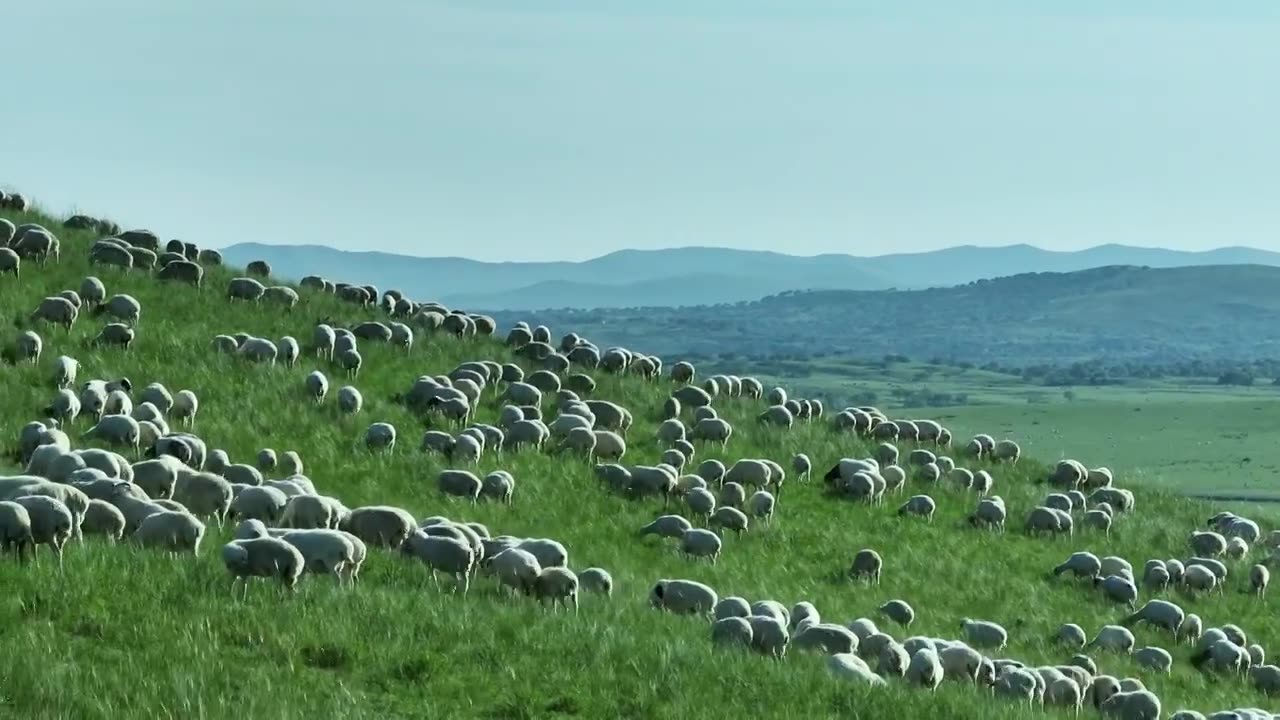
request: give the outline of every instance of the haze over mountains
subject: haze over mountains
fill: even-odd
[[[222,249],[229,263],[240,266],[257,259],[268,260],[278,275],[295,280],[311,274],[399,289],[414,297],[477,311],[710,305],[751,301],[789,290],[858,290],[919,289],[961,285],[978,280],[1035,272],[1069,272],[1106,266],[1127,265],[1161,268],[1215,265],[1263,265],[1280,267],[1280,253],[1244,247],[1228,247],[1196,252],[1111,244],[1070,252],[1051,251],[1024,244],[1001,247],[958,246],[930,252],[863,257],[852,255],[793,256],[780,253],[705,247],[690,247],[648,251],[623,250],[582,262],[484,262],[455,257],[419,257],[376,252],[357,252],[316,245],[277,245],[238,243]]]

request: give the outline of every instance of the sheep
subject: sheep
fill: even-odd
[[[394,450],[396,438],[396,430],[394,426],[385,422],[375,422],[368,427],[365,434],[365,445],[372,452],[381,450],[389,453]]]
[[[0,501],[0,552],[8,552],[13,551],[17,556],[20,563],[25,564],[28,548],[34,553],[34,540],[32,520],[27,508],[21,504],[8,500]]]
[[[340,413],[344,415],[351,415],[358,414],[361,410],[363,402],[362,396],[359,390],[351,385],[341,387],[337,394],[337,402]]]
[[[1087,639],[1085,632],[1079,625],[1072,623],[1067,623],[1062,625],[1054,636],[1054,643],[1063,644],[1073,648],[1081,648],[1086,645]]]
[[[1210,567],[1197,563],[1186,565],[1182,580],[1182,587],[1189,591],[1212,591],[1218,587],[1218,580],[1216,575]]]
[[[1266,565],[1260,564],[1255,564],[1250,568],[1249,577],[1250,591],[1259,597],[1264,597],[1270,580],[1270,570]]]
[[[579,578],[569,568],[559,567],[548,567],[542,569],[536,579],[534,586],[534,595],[538,598],[540,605],[544,599],[551,599],[553,613],[560,604],[572,603],[574,614],[578,613]]]
[[[230,482],[220,476],[205,472],[180,471],[174,488],[173,499],[187,507],[192,514],[198,517],[213,516],[220,529],[233,500],[233,493]]]
[[[1171,672],[1173,661],[1172,655],[1167,651],[1158,647],[1148,646],[1136,650],[1133,655],[1136,664],[1167,674]]]
[[[708,557],[713,565],[717,562],[722,546],[722,540],[712,531],[696,528],[691,528],[682,534],[679,545],[680,551],[691,558],[702,557]]]
[[[1123,626],[1111,625],[1105,625],[1099,631],[1093,640],[1087,644],[1085,648],[1098,648],[1109,651],[1130,654],[1133,650],[1136,641],[1132,632]]]
[[[1123,720],[1161,720],[1161,704],[1159,698],[1148,690],[1138,690],[1131,692],[1119,692],[1113,695],[1098,706],[1100,714],[1104,717],[1111,717]]]
[[[733,531],[739,536],[749,528],[749,521],[747,516],[739,510],[728,504],[724,504],[717,508],[708,521],[709,526]],[[723,496],[720,501],[724,503]]]
[[[500,586],[509,587],[527,596],[534,592],[538,577],[542,570],[540,563],[534,555],[524,550],[513,547],[484,558],[481,562],[483,573],[495,575]]]
[[[770,616],[753,615],[745,618],[752,630],[752,638],[751,645],[754,650],[778,659],[783,658],[790,640],[790,636],[785,623],[777,618]]]
[[[1267,695],[1280,695],[1280,667],[1273,665],[1260,665],[1249,669],[1249,678],[1257,690]]]
[[[267,287],[254,278],[238,277],[230,280],[225,294],[228,301],[237,301],[258,302],[265,293]]]
[[[794,625],[795,634],[791,643],[797,650],[819,650],[829,655],[843,653],[851,654],[857,650],[860,638],[842,625],[805,620]]]
[[[871,579],[874,584],[879,584],[883,565],[883,560],[879,553],[873,549],[865,548],[857,552],[849,569],[849,575],[855,579],[866,577]]]
[[[1024,525],[1025,532],[1030,535],[1041,533],[1047,533],[1054,535],[1067,529],[1063,522],[1062,517],[1050,507],[1044,506],[1036,506],[1028,515]]]
[[[687,436],[691,441],[714,442],[720,443],[725,448],[733,433],[733,429],[728,421],[718,418],[704,418],[697,421]]]
[[[895,599],[885,603],[878,608],[878,612],[904,627],[909,627],[914,620],[915,616],[914,611],[909,604],[902,600]]]
[[[655,535],[666,538],[679,538],[693,527],[687,519],[678,515],[664,515],[641,527],[638,532],[639,536]]]
[[[1224,555],[1227,550],[1227,540],[1220,533],[1195,531],[1189,534],[1188,544],[1196,555],[1204,557],[1218,557]]]
[[[137,451],[140,439],[140,429],[137,420],[127,415],[104,415],[100,421],[83,434],[84,439],[99,439],[111,445],[129,447]]]
[[[222,547],[222,557],[224,564],[233,577],[232,592],[234,596],[237,583],[243,585],[242,599],[247,597],[248,580],[253,577],[275,577],[280,581],[282,588],[292,591],[306,566],[306,562],[300,551],[293,545],[282,539],[268,536],[256,538],[233,540]]]
[[[254,519],[272,523],[276,522],[281,516],[289,499],[278,489],[267,486],[250,486],[239,492],[233,499],[229,508],[232,517],[243,519]]]
[[[63,326],[66,331],[70,332],[78,316],[78,310],[68,299],[58,296],[44,298],[32,313],[29,318],[32,322],[41,321]]]
[[[934,650],[926,648],[918,651],[912,656],[906,672],[906,678],[909,683],[927,688],[931,690],[936,690],[943,680],[944,672],[937,654]]]
[[[15,279],[20,278],[21,259],[17,252],[10,248],[6,247],[0,242],[0,274],[11,273],[15,276]]]
[[[897,515],[902,516],[908,514],[918,515],[924,517],[931,523],[936,510],[936,503],[930,496],[921,494],[913,496],[897,510]]]
[[[1007,516],[1007,512],[1003,502],[998,502],[991,498],[985,498],[979,502],[975,511],[967,517],[969,523],[975,527],[995,527],[1003,533]]]
[[[157,547],[173,553],[184,552],[196,555],[205,532],[205,525],[192,514],[182,511],[160,510],[144,517],[131,535],[130,541],[144,547]],[[128,517],[128,511],[121,507],[122,512]]]
[[[103,536],[113,543],[122,538],[126,524],[125,517],[119,509],[104,500],[98,499],[91,499],[86,510],[81,526],[81,532],[85,534]]]
[[[477,554],[470,544],[455,538],[430,535],[420,530],[413,530],[400,546],[401,555],[415,557],[429,567],[433,581],[439,587],[436,571],[441,571],[451,574],[461,586],[461,592],[465,596],[469,589],[469,577],[477,561]]]
[[[1135,605],[1138,594],[1136,586],[1130,578],[1117,575],[1108,575],[1104,577],[1095,577],[1093,581],[1095,586],[1101,589],[1104,595],[1110,600],[1128,605],[1132,609]]]
[[[1124,619],[1119,623],[1125,627],[1130,627],[1139,622],[1144,622],[1160,628],[1166,629],[1176,637],[1185,619],[1185,613],[1177,604],[1163,600],[1149,600],[1138,610]]]
[[[729,616],[731,617],[718,618],[712,624],[711,639],[714,644],[721,647],[732,647],[736,646],[746,648],[751,647],[754,637],[752,627],[745,616]]]
[[[650,603],[652,607],[679,614],[708,614],[712,612],[718,600],[718,595],[711,587],[699,582],[682,579],[660,579],[651,588],[649,593]]]
[[[612,577],[608,571],[598,567],[590,567],[577,574],[583,591],[599,593],[608,597],[612,596],[614,584]]]
[[[995,683],[995,672],[993,664],[974,648],[961,644],[957,644],[936,649],[945,679],[970,682],[986,688]]]
[[[482,489],[483,483],[475,474],[464,470],[455,470],[447,469],[440,472],[437,478],[437,488],[444,494],[459,497],[469,498],[473,503],[477,502]]]
[[[97,306],[94,311],[95,316],[105,314],[134,327],[139,326],[142,309],[140,301],[128,294],[116,294],[104,303]]]
[[[753,517],[763,519],[766,524],[770,524],[773,516],[776,504],[776,499],[774,495],[764,490],[759,490],[752,495],[747,501],[747,505],[750,510]]]
[[[1008,632],[1001,625],[988,621],[962,618],[960,625],[963,635],[968,643],[976,648],[1001,650],[1008,644]]]

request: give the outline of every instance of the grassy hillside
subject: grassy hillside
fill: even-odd
[[[389,400],[422,373],[446,373],[464,359],[512,360],[496,340],[421,336],[411,354],[364,341],[365,366],[356,381],[368,404],[357,419],[338,419],[332,399],[317,408],[303,393],[303,376],[319,367],[341,386],[340,372],[308,356],[295,368],[252,366],[210,351],[212,335],[241,331],[275,339],[287,334],[307,341],[317,317],[352,321],[373,315],[309,291],[293,314],[261,305],[228,305],[223,292],[231,271],[211,268],[203,290],[158,283],[147,275],[87,265],[90,234],[57,228],[63,246],[61,263],[25,267],[20,280],[0,275],[0,308],[25,315],[42,299],[95,273],[112,293],[129,292],[144,305],[137,343],[127,352],[89,347],[99,324],[82,317],[70,334],[42,326],[44,360],[0,369],[0,436],[11,442],[52,396],[49,361],[61,353],[81,360],[80,380],[128,376],[138,389],[154,381],[195,391],[202,401],[195,432],[236,461],[250,462],[261,447],[298,450],[315,485],[349,504],[397,504],[420,518],[435,514],[486,523],[494,533],[556,538],[566,545],[575,571],[594,565],[611,570],[617,586],[613,597],[584,596],[578,617],[542,612],[532,600],[504,598],[480,581],[466,598],[435,587],[422,566],[373,549],[356,590],[336,589],[329,580],[307,577],[294,597],[257,584],[245,604],[233,600],[218,552],[231,530],[211,530],[195,560],[95,542],[70,547],[62,575],[46,554],[38,567],[0,561],[0,713],[21,718],[222,717],[318,718],[455,717],[880,717],[1017,718],[1042,716],[955,682],[932,694],[894,682],[881,690],[843,684],[825,674],[822,657],[793,652],[782,662],[712,648],[706,621],[654,611],[647,605],[648,590],[657,578],[697,578],[726,595],[814,602],[828,622],[871,617],[900,640],[913,634],[953,638],[964,615],[1020,626],[1001,655],[1039,664],[1064,662],[1072,654],[1048,642],[1061,622],[1077,622],[1091,633],[1125,614],[1082,584],[1045,579],[1048,570],[1076,549],[1125,556],[1139,569],[1147,558],[1186,557],[1185,534],[1206,519],[1215,507],[1158,490],[1123,472],[1116,481],[1138,491],[1138,508],[1106,537],[1082,531],[1069,540],[1030,539],[1016,530],[1047,489],[1034,483],[1047,469],[1033,459],[991,469],[1010,510],[1010,533],[972,531],[963,520],[977,498],[949,487],[908,486],[937,497],[940,512],[932,523],[898,518],[893,511],[904,496],[873,507],[825,498],[819,482],[787,481],[773,523],[727,539],[718,565],[690,562],[662,542],[636,540],[634,530],[664,511],[659,501],[625,501],[606,492],[585,461],[528,451],[486,455],[476,470],[509,469],[518,481],[514,505],[471,504],[445,498],[434,489],[442,459],[417,450],[424,423]],[[817,421],[784,431],[754,423],[761,402],[721,397],[715,404],[736,429],[729,447],[701,446],[695,459],[768,457],[787,464],[794,452],[807,452],[821,473],[840,457],[865,457],[871,446]],[[1189,667],[1190,649],[1149,628],[1137,628],[1138,642],[1170,648],[1176,665],[1169,677],[1138,669],[1129,658],[1094,655],[1106,673],[1142,679],[1169,707],[1208,711],[1269,702],[1238,678],[1207,678]],[[661,449],[652,441],[658,411],[672,384],[593,372],[600,384],[593,396],[622,403],[635,414],[626,463],[656,463]],[[1211,626],[1234,621],[1273,653],[1280,645],[1274,598],[1261,602],[1240,593],[1247,565],[1233,564],[1230,590],[1218,597],[1176,600]],[[887,563],[880,586],[841,580],[855,551],[878,548]],[[390,455],[371,455],[362,448],[364,429],[377,420],[395,424],[401,440]],[[909,632],[882,622],[875,609],[890,598],[906,598],[918,614]],[[1127,448],[1096,445],[1071,453],[1091,466],[1123,464]],[[846,307],[840,323],[825,326],[836,343],[865,313]],[[487,391],[477,419],[495,422],[500,403]],[[1021,428],[990,418],[990,431],[1026,441]],[[556,331],[582,330],[605,345],[596,328],[563,324]],[[84,420],[69,431],[79,446]],[[812,319],[815,337],[827,319]]]
[[[833,291],[789,293],[749,303],[661,312],[649,307],[626,310],[573,310],[495,314],[503,322],[525,317],[554,327],[573,326],[605,345],[645,346],[660,354],[696,353],[705,356],[809,356],[815,354],[873,359],[895,353],[918,359],[937,357],[979,363],[994,361],[1005,365],[1060,364],[1083,360],[1166,362],[1189,358],[1244,359],[1280,356],[1280,343],[1269,329],[1280,306],[1280,268],[1250,265],[1159,269],[1112,266],[1070,273],[1024,274],[960,286],[916,291]]]
[[[779,292],[799,290],[857,290],[914,289],[961,285],[979,280],[1035,272],[1070,272],[1112,265],[1163,267],[1250,264],[1280,266],[1280,254],[1239,246],[1192,252],[1111,244],[1069,252],[1050,251],[1024,244],[1002,247],[961,246],[926,252],[865,257],[841,254],[810,256],[709,247],[688,247],[653,250],[621,250],[581,262],[484,262],[455,257],[422,257],[375,252],[357,252],[316,245],[295,246],[254,243],[237,243],[224,248],[229,259],[242,265],[254,259],[266,259],[295,281],[308,274],[341,275],[350,281],[397,287],[412,295],[429,294],[451,305],[497,310],[557,308],[623,308],[658,305],[666,307],[751,301]]]

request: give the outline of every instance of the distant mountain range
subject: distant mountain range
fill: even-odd
[[[279,276],[296,280],[311,273],[339,281],[376,285],[382,289],[396,288],[415,298],[478,311],[712,305],[750,301],[792,290],[857,290],[920,289],[961,285],[978,280],[1036,272],[1070,272],[1092,268],[1123,265],[1162,268],[1215,265],[1280,265],[1280,253],[1239,246],[1192,252],[1111,244],[1070,252],[1049,251],[1025,244],[1000,247],[959,246],[930,252],[862,257],[836,254],[803,257],[770,252],[698,247],[657,250],[622,250],[582,262],[484,262],[454,257],[417,257],[378,252],[354,252],[316,245],[271,245],[241,242],[222,249],[228,263],[242,266],[253,260],[267,260]]]
[[[1253,264],[1156,269],[1128,266],[1109,266],[1067,273],[1028,273],[943,288],[903,291],[820,291],[787,293],[748,303],[714,307],[702,306],[657,312],[654,308],[494,312],[500,328],[509,327],[519,320],[548,325],[557,335],[573,331],[604,347],[620,345],[674,359],[691,356],[800,358],[814,355],[874,359],[889,355],[1018,366],[1037,364],[1060,365],[1097,358],[1113,363],[1165,363],[1199,359],[1244,360],[1280,357],[1280,268]]]

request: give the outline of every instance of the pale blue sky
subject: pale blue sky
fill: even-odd
[[[1063,2],[736,0],[457,0],[217,0],[16,0],[3,3],[5,99],[0,121],[0,183],[25,189],[53,211],[82,210],[215,247],[241,241],[323,244],[491,260],[580,259],[622,248],[714,245],[805,254],[905,252],[962,244],[1032,244],[1064,250],[1111,242],[1193,249],[1235,244],[1280,249],[1280,8],[1273,0],[1202,2],[1096,0]]]

